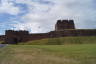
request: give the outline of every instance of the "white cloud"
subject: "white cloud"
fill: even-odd
[[[77,0],[42,0],[45,1],[50,1],[50,3],[46,4],[45,3],[41,3],[38,1],[35,2],[31,0],[15,0],[16,3],[22,4],[26,4],[28,8],[27,11],[28,9],[28,13],[27,13],[23,16],[22,16],[20,20],[24,21],[22,22],[24,23],[20,23],[20,22],[12,26],[16,27],[16,29],[29,30],[34,33],[35,31],[35,33],[40,32],[47,32],[53,30],[54,30],[54,26],[56,22],[56,20],[61,19],[74,19],[75,21],[76,27],[79,28],[96,28],[96,25],[94,24],[96,20],[95,21],[96,16],[95,13],[96,15],[96,10],[94,9],[92,1],[94,0],[83,0],[85,1]],[[8,3],[9,7],[8,7],[4,6],[7,7],[4,9],[10,8],[14,10],[14,8],[18,10],[17,11],[15,10],[16,12],[14,13],[18,14],[19,13],[19,9],[18,7],[14,7],[12,5],[13,5],[12,3]],[[10,6],[11,6],[12,6],[11,8]]]
[[[18,7],[14,6],[14,5],[11,1],[13,0],[1,0],[0,9],[0,13],[7,13],[12,15],[16,15],[20,13],[20,9]]]

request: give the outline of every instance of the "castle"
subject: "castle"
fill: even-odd
[[[31,34],[27,31],[21,31],[23,30],[18,31],[10,30],[6,30],[5,35],[1,36],[0,35],[0,40],[5,42],[7,44],[18,44],[20,42],[25,42],[29,41],[38,40],[46,38],[56,38],[60,37],[75,36],[96,36],[96,29],[76,29],[75,27],[74,20],[58,20],[56,24],[55,25],[55,30],[47,33],[43,33]]]
[[[55,26],[55,31],[63,31],[65,29],[75,29],[75,25],[73,20],[58,20]]]

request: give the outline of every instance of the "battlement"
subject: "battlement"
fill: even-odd
[[[63,31],[65,29],[75,29],[75,27],[74,20],[58,20],[55,26],[55,31]]]
[[[7,35],[13,35],[11,34],[16,35],[28,35],[29,33],[30,32],[21,30],[17,31],[11,30],[6,30],[5,33]]]

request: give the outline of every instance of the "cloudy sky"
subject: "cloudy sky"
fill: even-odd
[[[54,30],[54,26],[56,22],[56,20],[61,19],[74,19],[76,26],[76,28],[93,29],[95,28],[96,30],[96,0],[0,0],[0,34],[4,34],[4,31],[7,30],[11,29],[18,30],[27,30],[31,32],[31,33],[35,33],[48,32],[52,30]]]

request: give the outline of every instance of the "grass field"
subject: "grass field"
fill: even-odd
[[[2,41],[0,41],[0,44],[4,42]]]
[[[9,45],[5,47],[1,48],[0,49],[0,64],[96,64],[96,44],[74,44],[70,45]]]
[[[52,38],[39,40],[26,42],[25,43],[21,43],[19,44],[23,44],[27,45],[25,44],[30,45],[58,45],[71,44],[91,44],[89,43],[93,44],[96,43],[96,36],[89,36],[91,37],[87,36],[86,37],[84,36],[79,37],[81,36],[77,37],[66,37],[56,38]]]

